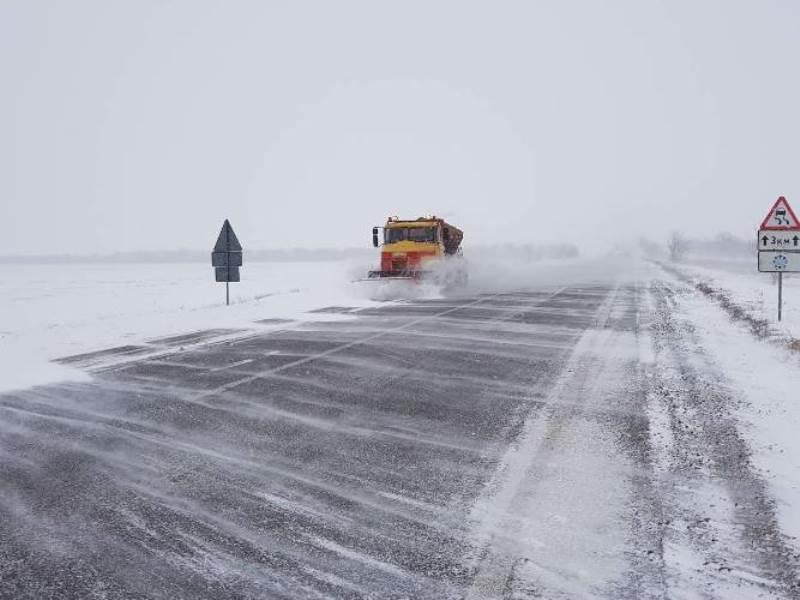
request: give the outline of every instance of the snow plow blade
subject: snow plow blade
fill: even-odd
[[[368,272],[368,279],[389,279],[412,280],[417,280],[422,278],[428,273],[424,271],[386,271],[376,270]]]

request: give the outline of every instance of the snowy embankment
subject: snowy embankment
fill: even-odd
[[[138,264],[0,265],[0,391],[23,388],[52,381],[82,380],[88,377],[85,373],[51,362],[62,357],[145,340],[152,337],[173,335],[211,328],[252,329],[260,327],[255,321],[266,319],[302,320],[344,318],[307,312],[329,305],[364,306],[372,304],[363,292],[351,284],[359,268],[346,261],[336,262],[313,262],[249,263],[242,269],[242,283],[231,284],[231,306],[225,306],[225,286],[214,282],[212,269],[207,264]]]
[[[783,321],[777,321],[778,295],[777,275],[757,272],[756,257],[749,260],[725,261],[703,261],[697,260],[675,266],[671,265],[682,277],[696,286],[705,286],[701,291],[712,296],[719,301],[727,298],[730,305],[727,309],[756,327],[764,325],[764,335],[790,342],[800,338],[800,274],[783,274]]]
[[[725,383],[740,400],[738,414],[750,443],[752,462],[768,482],[777,500],[777,512],[782,531],[792,537],[791,544],[800,551],[800,452],[800,356],[793,344],[800,335],[800,278],[784,277],[785,292],[784,321],[777,323],[777,291],[770,275],[757,273],[754,260],[748,264],[736,263],[688,264],[667,267],[667,274],[694,290],[681,297],[680,309],[692,324],[697,339],[725,375]],[[759,336],[753,322],[766,322],[766,335]]]

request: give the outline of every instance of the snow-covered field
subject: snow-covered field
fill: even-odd
[[[308,314],[312,310],[331,305],[364,306],[372,304],[368,294],[350,282],[359,275],[359,265],[343,262],[306,262],[249,263],[242,270],[242,282],[231,284],[231,306],[225,306],[225,286],[214,282],[212,269],[206,264],[64,264],[0,265],[0,390],[19,388],[55,380],[87,378],[85,374],[48,361],[62,357],[145,340],[151,337],[165,336],[212,328],[254,328],[261,319],[333,319],[336,315]]]

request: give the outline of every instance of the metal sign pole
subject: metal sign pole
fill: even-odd
[[[782,271],[778,273],[778,321],[780,322],[782,319],[782,289],[783,273]]]
[[[226,281],[226,305],[230,306],[229,305],[230,303],[229,300],[229,282]],[[780,316],[779,319],[780,321]]]

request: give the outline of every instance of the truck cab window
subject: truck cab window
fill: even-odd
[[[429,227],[408,228],[408,238],[410,241],[421,242],[436,242],[436,229]]]
[[[407,238],[407,228],[386,228],[385,231],[385,243],[393,243],[406,240]]]

